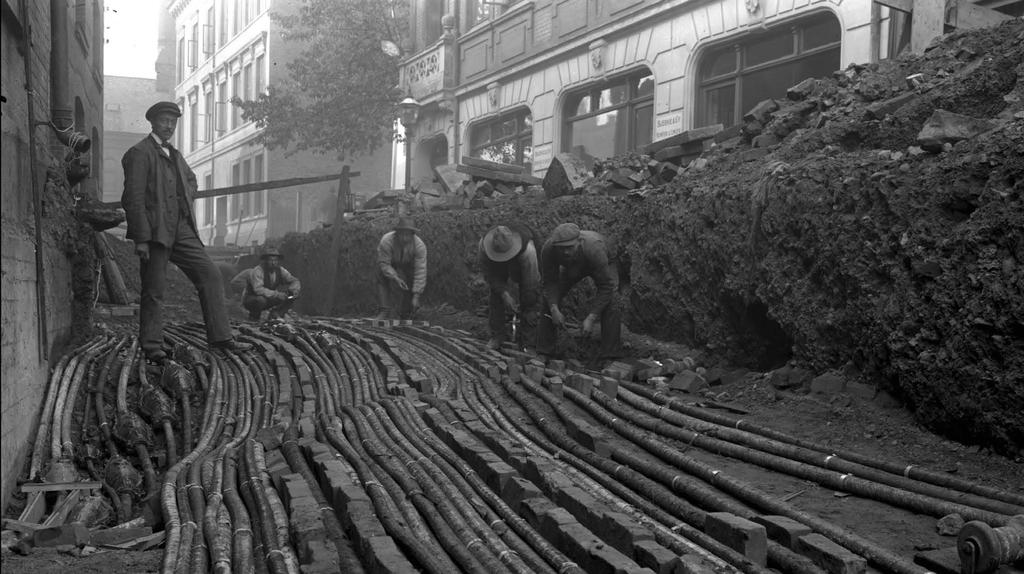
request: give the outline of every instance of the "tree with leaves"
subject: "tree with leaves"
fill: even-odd
[[[408,35],[407,1],[401,0],[301,0],[300,5],[287,12],[289,2],[281,2],[270,14],[282,31],[283,46],[271,46],[277,54],[296,54],[287,64],[287,77],[268,86],[268,92],[250,101],[232,100],[243,109],[243,117],[256,122],[262,130],[262,142],[270,148],[288,148],[292,151],[310,150],[322,153],[336,153],[339,159],[371,153],[394,138],[393,127],[402,93],[398,90],[400,57],[393,49],[386,52],[383,46],[403,46]]]

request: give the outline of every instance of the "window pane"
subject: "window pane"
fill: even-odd
[[[599,109],[603,109],[609,107],[624,103],[628,100],[628,85],[624,84],[617,85],[600,90],[599,105]]]
[[[508,141],[499,144],[495,144],[482,148],[478,154],[480,158],[490,161],[509,164],[521,164],[521,158],[520,149],[515,141]]]
[[[735,84],[728,84],[728,85],[707,90],[705,93],[704,102],[705,110],[702,125],[711,125],[720,123],[726,126],[732,126],[735,122]]]
[[[567,110],[572,110],[572,115],[580,115],[588,113],[592,110],[590,105],[591,98],[589,93],[584,93],[571,96],[568,101]]]
[[[820,77],[829,76],[833,72],[840,69],[840,48],[838,47],[810,56],[805,57],[798,61],[798,69],[795,75],[797,82],[810,77]]]
[[[580,156],[590,165],[594,158],[607,158],[616,155],[617,125],[618,110],[571,122],[571,139],[572,151]]]
[[[796,74],[798,66],[796,62],[788,62],[784,64],[773,66],[767,69],[744,75],[742,85],[741,113],[746,113],[761,101],[768,98],[784,96],[787,89],[797,83]]]
[[[706,63],[702,68],[701,78],[706,79],[715,77],[736,71],[736,50],[731,47],[716,53],[710,54]]]
[[[793,54],[793,36],[789,29],[781,32],[759,39],[747,45],[744,50],[746,58],[745,66],[752,66],[781,58],[785,56]]]
[[[651,95],[654,93],[654,79],[653,74],[636,79],[634,82],[635,90],[635,97],[641,97]]]
[[[631,147],[633,149],[637,149],[652,142],[653,124],[653,105],[647,105],[636,108],[634,112],[634,140]]]
[[[841,37],[841,31],[839,23],[836,18],[829,16],[813,23],[803,28],[803,50],[808,50],[840,41]]]

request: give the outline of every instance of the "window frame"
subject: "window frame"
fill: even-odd
[[[573,123],[594,118],[615,111],[621,111],[620,117],[627,123],[625,149],[618,149],[620,142],[616,141],[614,155],[618,155],[635,150],[652,141],[656,79],[652,70],[645,66],[610,78],[605,81],[590,84],[582,88],[573,90],[567,93],[562,106],[562,151],[570,152],[573,147]],[[645,136],[646,143],[638,144],[636,119],[636,111],[650,107],[652,121],[651,132]],[[624,101],[601,107],[600,102],[602,91],[625,85],[627,93]],[[640,80],[651,77],[652,87],[649,93],[639,94],[636,85]],[[576,113],[576,109],[582,100],[580,96],[591,99],[590,109],[583,113]]]
[[[834,51],[840,64],[842,45],[842,25],[837,15],[827,10],[819,10],[771,27],[766,32],[746,35],[730,42],[709,47],[697,59],[695,78],[696,93],[694,126],[699,127],[720,123],[720,118],[711,118],[707,95],[712,91],[732,86],[733,108],[733,125],[740,123],[744,113],[750,110],[743,109],[744,78],[768,70],[810,59]],[[786,33],[791,36],[792,48],[789,55],[747,66],[747,49],[751,45]],[[804,34],[811,26],[822,23],[828,19],[838,27],[839,35],[832,41],[806,50]],[[705,65],[719,55],[727,53],[731,49],[734,58],[732,71],[712,76],[705,76]]]
[[[524,167],[527,173],[532,173],[533,126],[532,112],[528,106],[521,106],[505,111],[498,115],[490,116],[478,119],[469,125],[467,131],[468,152],[471,157],[482,158],[480,153],[490,147],[510,142],[517,144],[515,151],[517,161],[512,165],[519,165]],[[493,126],[502,124],[513,119],[516,123],[514,134],[491,139],[489,136],[486,142],[481,142],[477,136],[484,131],[489,131]],[[528,159],[522,143],[528,139],[530,151]],[[529,117],[528,123],[523,121]]]

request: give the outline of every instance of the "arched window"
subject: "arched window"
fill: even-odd
[[[761,101],[770,98],[784,97],[787,89],[807,78],[827,75],[840,67],[841,28],[838,19],[830,12],[824,12],[772,28],[762,33],[744,35],[738,42],[706,52],[700,59],[699,67],[696,127],[719,123],[729,126],[739,122],[743,115]]]
[[[572,152],[590,165],[595,158],[607,158],[636,149],[651,142],[653,129],[654,76],[645,68],[640,71],[592,86],[572,94],[566,99],[563,150]]]
[[[480,122],[470,127],[470,156],[491,161],[524,166],[529,174],[532,167],[532,116],[529,109],[521,108],[498,117]]]

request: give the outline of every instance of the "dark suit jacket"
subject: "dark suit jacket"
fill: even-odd
[[[166,156],[151,134],[126,152],[122,159],[125,179],[122,206],[126,213],[127,227],[127,238],[137,242],[156,242],[168,247],[172,246],[175,240],[178,218],[182,216],[176,178],[180,176],[184,186],[187,215],[190,225],[198,234],[192,210],[192,203],[197,187],[196,177],[177,150],[173,153],[175,160]]]

